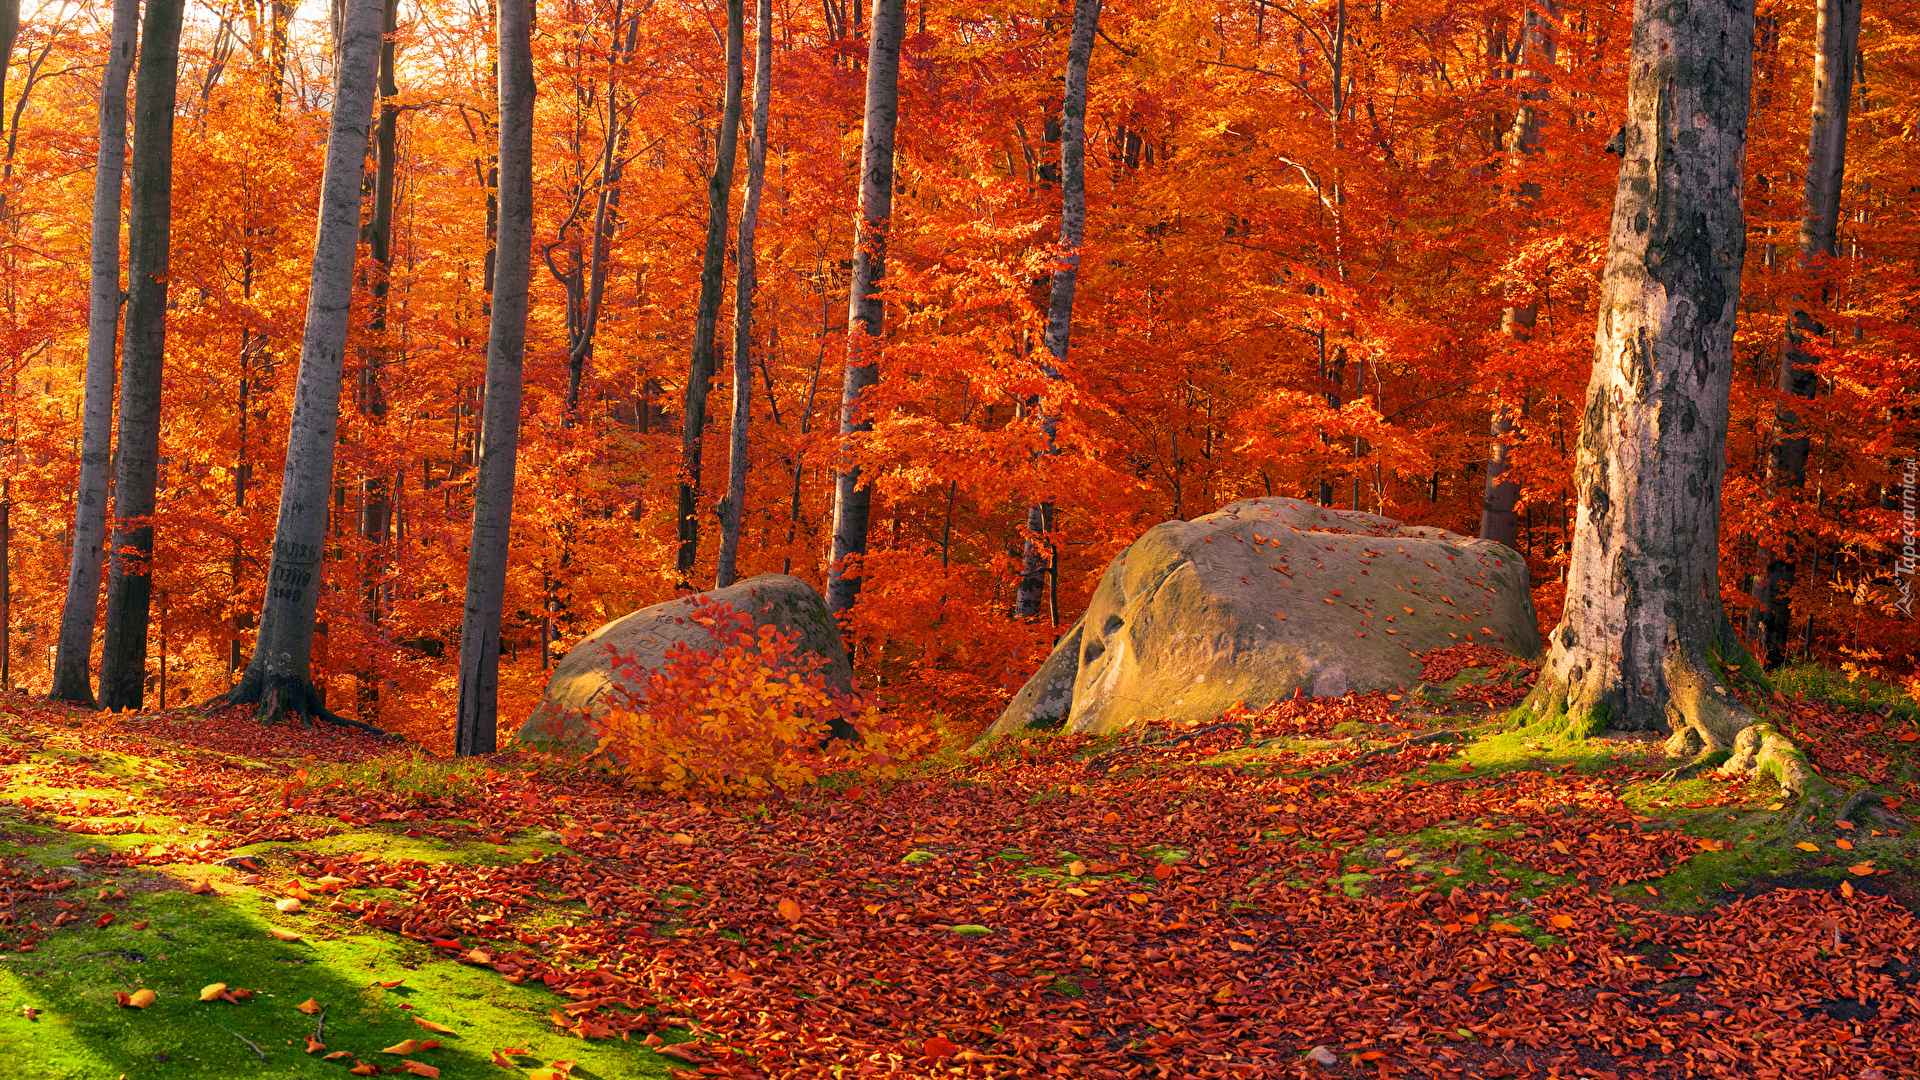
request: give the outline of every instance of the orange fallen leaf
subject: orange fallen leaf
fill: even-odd
[[[1803,841],[1795,844],[1794,847],[1801,850],[1809,852],[1817,852],[1820,850],[1818,846],[1809,842]]]
[[[336,1060],[353,1056],[353,1052],[344,1050],[330,1053],[323,1056],[322,1060]]]
[[[1549,924],[1557,929],[1568,929],[1574,926],[1575,921],[1571,916],[1564,914],[1555,914],[1549,918]]]
[[[144,1009],[153,1004],[156,999],[155,993],[149,989],[143,988],[130,993],[115,991],[116,1003],[124,1007]]]
[[[219,999],[227,989],[227,983],[217,982],[203,987],[198,996],[198,1000],[204,1002]]]
[[[414,1022],[423,1029],[439,1034],[446,1034],[450,1035],[457,1034],[454,1029],[438,1023],[421,1018],[415,1017]]]
[[[778,912],[782,918],[792,923],[797,923],[801,918],[803,913],[799,904],[790,897],[782,897],[777,904]]]
[[[959,1049],[958,1045],[945,1037],[937,1035],[927,1039],[923,1047],[925,1057],[930,1060],[936,1060],[946,1058],[958,1053]]]
[[[1840,891],[1843,897],[1847,899],[1851,899],[1855,892],[1853,886],[1848,882],[1843,880],[1840,884]]]
[[[518,1067],[511,1061],[507,1059],[511,1056],[525,1056],[530,1052],[525,1048],[502,1048],[491,1051],[493,1063],[499,1066],[512,1069]]]
[[[289,942],[302,940],[302,935],[297,932],[275,927],[271,927],[268,931],[272,936],[280,940]]]
[[[210,893],[215,891],[208,881],[203,879],[190,886],[187,891],[192,894],[201,894]]]
[[[325,1049],[325,1045],[312,1036],[306,1036],[306,1053],[311,1054],[323,1049]]]
[[[1854,850],[1854,845],[1848,840],[1844,838],[1840,838],[1835,841],[1836,848],[1849,851]]]
[[[321,1007],[314,998],[309,998],[308,1000],[296,1006],[296,1009],[306,1014],[311,1015],[319,1011]]]
[[[379,1067],[369,1062],[359,1062],[348,1071],[353,1075],[362,1076],[377,1076],[381,1071]]]
[[[401,1070],[409,1074],[430,1078],[436,1078],[441,1074],[439,1069],[416,1061],[408,1060],[403,1060],[400,1066]]]
[[[1848,867],[1849,872],[1857,876],[1869,876],[1875,873],[1873,865],[1870,861]]]
[[[1469,992],[1477,994],[1493,989],[1495,984],[1484,981],[1478,981],[1470,986]]]
[[[104,928],[110,924],[117,916],[113,913],[110,912],[100,915],[96,921],[97,928]]]
[[[419,1051],[422,1040],[408,1039],[378,1051],[383,1054],[400,1055],[410,1054]]]
[[[274,906],[282,913],[296,913],[302,910],[303,904],[299,898],[290,896],[277,901]]]

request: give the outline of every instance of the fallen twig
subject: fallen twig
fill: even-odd
[[[1237,722],[1223,722],[1194,730],[1162,741],[1142,741],[1114,748],[1088,758],[1085,766],[1090,772],[1100,763],[1114,757],[1133,752],[1145,752],[1169,748],[1214,732],[1226,729],[1238,729],[1246,735],[1248,746],[1252,745],[1252,730],[1249,724]]]
[[[261,1061],[267,1061],[269,1056],[256,1044],[242,1035],[216,1022],[216,1026],[229,1033],[244,1043],[255,1051]]]
[[[1468,733],[1461,729],[1441,729],[1414,736],[1389,745],[1370,750],[1344,762],[1335,763],[1313,773],[1314,776],[1323,776],[1333,772],[1353,767],[1372,758],[1398,752],[1408,747],[1439,741],[1454,736],[1464,736]]]
[[[323,1038],[324,1022],[327,1010],[323,1007],[318,1014],[316,1024],[316,1031],[314,1037],[315,1042],[322,1042]]]

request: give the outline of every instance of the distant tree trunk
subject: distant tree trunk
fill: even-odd
[[[516,467],[533,225],[532,136],[535,89],[532,67],[531,30],[533,0],[500,0],[498,13],[499,91],[499,230],[490,323],[480,458],[475,481],[473,519],[459,659],[456,753],[464,756],[494,752],[497,744],[497,704],[500,637]]]
[[[311,658],[329,518],[329,502],[341,399],[343,364],[360,231],[362,171],[372,124],[384,18],[384,0],[347,0],[340,24],[331,116],[303,335],[280,500],[263,605],[253,654],[239,683],[215,702],[257,704],[263,721],[297,714],[372,729],[329,712],[311,676]]]
[[[1579,498],[1565,611],[1528,709],[1550,716],[1568,714],[1584,729],[1671,730],[1670,751],[1725,750],[1752,718],[1728,699],[1717,664],[1744,656],[1722,607],[1718,573],[1721,486],[1724,473],[1733,341],[1746,239],[1741,190],[1752,59],[1753,0],[1699,0],[1686,6],[1635,0],[1624,146],[1574,485]]]
[[[1040,365],[1047,379],[1058,382],[1068,352],[1074,296],[1086,215],[1084,168],[1088,71],[1102,0],[1076,0],[1068,51],[1060,134],[1062,208],[1060,263],[1052,275],[1046,343],[1049,358]],[[1029,506],[1024,540],[1022,577],[1016,592],[1014,615],[1025,620],[1037,617],[1048,580],[1057,574],[1057,546],[1050,543],[1043,549],[1041,539],[1053,531],[1054,503],[1048,498]],[[1050,457],[1056,453],[1057,419],[1046,410],[1044,400],[1034,399],[1047,444],[1045,454]]]
[[[0,0],[0,106],[4,106],[5,77],[10,63],[11,53],[16,42],[20,21],[20,0]],[[5,115],[4,108],[0,108],[0,117]]]
[[[718,315],[723,293],[726,230],[741,108],[743,36],[743,0],[727,0],[726,79],[723,114],[716,142],[716,164],[708,186],[708,221],[701,276],[701,288],[685,400],[683,431],[683,474],[679,487],[677,569],[683,583],[689,580],[698,553],[699,529],[696,507],[700,494],[707,400],[716,368],[715,343]]]
[[[898,66],[904,28],[905,0],[875,0],[870,34],[863,131],[859,215],[854,246],[847,330],[848,351],[841,407],[842,461],[837,465],[831,554],[826,595],[827,608],[837,615],[850,611],[860,593],[863,569],[850,564],[866,555],[872,489],[863,481],[859,467],[846,461],[855,434],[871,431],[871,418],[864,415],[863,395],[879,383],[879,347],[883,326],[883,306],[880,291],[891,224],[895,133],[898,111]]]
[[[140,41],[135,100],[129,223],[129,285],[119,393],[118,450],[114,482],[114,515],[103,637],[100,702],[106,709],[136,709],[142,706],[151,597],[152,522],[158,470],[170,239],[172,142],[180,33],[185,0],[148,0]]]
[[[398,0],[385,0],[378,81],[379,113],[373,141],[375,158],[374,201],[367,237],[374,265],[371,287],[370,341],[361,373],[361,406],[369,421],[370,445],[380,440],[377,432],[388,410],[384,394],[383,370],[388,358],[386,337],[392,265],[393,213],[398,121],[395,44]],[[369,461],[361,481],[362,497],[359,533],[366,544],[366,560],[362,568],[365,612],[371,627],[378,628],[381,612],[382,579],[392,514],[384,466]],[[379,677],[377,661],[370,650],[355,677],[363,715],[377,715],[379,708]]]
[[[772,38],[771,0],[759,0],[756,15],[756,50],[752,137],[749,148],[748,178],[738,230],[732,409],[730,429],[728,493],[722,505],[722,536],[717,563],[716,588],[731,586],[737,575],[737,553],[745,498],[752,377],[752,333],[756,282],[755,232],[765,170],[770,94]]]
[[[1814,83],[1803,216],[1798,240],[1800,269],[1819,273],[1824,281],[1816,304],[1827,301],[1826,262],[1836,255],[1837,226],[1844,173],[1846,132],[1860,30],[1861,0],[1822,0],[1818,17],[1813,69]],[[1783,661],[1791,623],[1790,592],[1795,580],[1798,555],[1796,538],[1789,533],[1776,546],[1763,544],[1759,550],[1760,575],[1756,578],[1749,635],[1770,668]],[[1803,296],[1794,295],[1789,325],[1782,343],[1777,385],[1780,392],[1811,399],[1817,391],[1816,360],[1805,351],[1805,342],[1824,333]],[[1796,410],[1777,408],[1776,440],[1770,449],[1766,493],[1771,496],[1805,487],[1810,440],[1807,429]]]
[[[1547,0],[1543,10],[1528,0],[1524,7],[1521,47],[1521,69],[1515,75],[1529,86],[1520,92],[1512,133],[1511,163],[1516,169],[1539,154],[1543,103],[1551,99],[1547,83],[1556,63],[1557,43],[1550,21],[1559,15],[1559,0]],[[1510,470],[1508,441],[1514,429],[1511,402],[1497,402],[1490,422],[1490,446],[1479,536],[1517,549],[1519,484],[1505,477]],[[1537,321],[1537,302],[1509,304],[1503,312],[1502,329],[1507,336],[1521,342],[1530,338]],[[1530,225],[1541,194],[1539,183],[1525,179],[1515,188],[1520,218]]]
[[[91,240],[88,336],[79,469],[69,577],[52,678],[51,698],[93,707],[90,673],[92,639],[100,592],[100,574],[105,543],[115,381],[116,336],[121,300],[119,260],[122,192],[126,158],[127,98],[140,0],[115,0],[108,58],[102,78]]]

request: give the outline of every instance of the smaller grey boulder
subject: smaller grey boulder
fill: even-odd
[[[716,643],[706,628],[688,618],[698,597],[734,608],[751,616],[755,628],[770,626],[800,635],[798,658],[820,661],[827,687],[842,694],[852,690],[852,670],[836,624],[819,593],[797,576],[771,574],[752,577],[730,587],[682,597],[644,608],[599,627],[568,652],[555,668],[542,699],[517,734],[518,741],[532,745],[586,751],[597,745],[588,720],[603,718],[610,707],[626,703],[627,695],[611,692],[622,685],[643,700],[643,687],[612,671],[610,652],[635,657],[645,672],[663,667],[668,649],[679,643],[697,649],[712,649]],[[847,738],[855,733],[843,721],[834,723],[834,735]]]

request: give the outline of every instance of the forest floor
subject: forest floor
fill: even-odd
[[[13,696],[0,703],[0,1055],[13,1075],[56,1078],[400,1075],[607,1080],[661,1076],[1584,1076],[1895,1077],[1920,1056],[1920,881],[1917,837],[1831,820],[1800,821],[1772,785],[1713,775],[1667,784],[1658,743],[1504,729],[1494,714],[1517,689],[1478,668],[1437,671],[1423,693],[1296,701],[1213,725],[1108,738],[1030,733],[977,760],[947,751],[898,784],[814,787],[770,801],[701,801],[633,793],[584,770],[520,756],[450,763],[343,732],[261,727],[238,715],[83,713]],[[1826,696],[1757,701],[1792,731],[1829,778],[1920,806],[1913,711]]]

